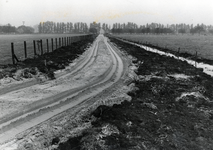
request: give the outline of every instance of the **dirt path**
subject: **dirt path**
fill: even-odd
[[[107,39],[103,35],[99,35],[93,45],[88,51],[84,58],[80,61],[78,61],[71,71],[64,72],[60,72],[55,80],[45,82],[41,84],[35,84],[10,91],[5,94],[0,95],[1,106],[3,104],[1,112],[0,125],[0,143],[4,143],[7,141],[13,141],[16,135],[43,122],[48,119],[88,100],[114,84],[119,81],[122,76],[124,72],[124,65],[122,60],[120,57],[108,43]]]

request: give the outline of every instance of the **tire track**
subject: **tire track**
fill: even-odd
[[[21,111],[14,111],[14,112],[3,117],[4,118],[0,117],[0,127],[4,125],[4,122],[6,122],[13,119],[25,114],[29,112],[40,108],[43,106],[49,105],[57,101],[57,99],[61,99],[60,98],[59,96],[51,96],[44,101],[44,99],[34,102],[28,105],[28,107]],[[91,48],[91,52],[87,53],[87,55],[75,65],[73,69],[70,73],[64,74],[65,73],[58,75],[58,78],[54,80],[56,80],[69,76],[75,77],[74,76],[82,69],[88,67],[93,64],[97,57],[98,51],[98,42],[100,42],[96,40]],[[16,85],[13,87],[12,88],[8,87],[9,89],[9,90],[6,88],[7,91],[3,94],[6,94],[10,92],[26,88],[38,84],[38,83],[34,81],[29,81],[31,82],[23,83],[20,85]],[[83,87],[79,87],[72,90],[71,89],[71,93],[73,93],[80,90]],[[63,95],[69,95],[70,90],[62,93],[60,94]],[[2,90],[0,93],[5,91],[6,90]],[[1,132],[1,128],[0,130]]]
[[[93,63],[97,55],[97,42],[94,42],[92,47],[90,48],[88,53],[86,53],[84,57],[78,61],[77,62],[74,66],[70,68],[70,71],[66,71],[55,75],[56,79],[67,76],[69,73],[69,75],[73,75],[75,74],[83,68],[87,67],[88,65]],[[19,83],[14,85],[9,85],[1,89],[0,90],[0,95],[1,95],[14,91],[18,90],[32,86],[36,84],[40,84],[41,83],[37,81],[36,76],[35,78],[29,81],[23,83]]]
[[[24,111],[22,115],[17,116],[12,119],[6,121],[0,125],[0,143],[3,143],[14,138],[16,134],[20,133],[26,130],[47,120],[52,117],[65,111],[79,104],[88,100],[99,93],[108,88],[118,81],[121,77],[123,73],[124,66],[122,60],[117,53],[116,53],[108,42],[106,38],[102,37],[104,42],[107,47],[107,48],[111,55],[112,60],[112,64],[108,67],[108,69],[95,80],[89,84],[85,86],[80,87],[63,92],[55,96],[45,100],[43,100],[43,102],[47,102],[46,106],[44,107],[40,107],[45,105],[44,103],[39,103],[37,107],[37,109],[32,111],[28,110],[28,112]],[[88,62],[85,66],[89,66]],[[98,45],[98,43],[96,40],[96,44]],[[54,100],[51,102],[49,101]],[[96,47],[98,50],[97,46]]]

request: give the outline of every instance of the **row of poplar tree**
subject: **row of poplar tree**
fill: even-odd
[[[112,33],[152,33],[156,34],[167,33],[192,33],[190,34],[199,33],[212,33],[213,35],[213,26],[211,25],[197,24],[195,27],[193,24],[189,25],[185,24],[173,24],[169,25],[169,24],[166,25],[155,23],[148,24],[148,23],[145,25],[140,25],[140,26],[134,23],[130,22],[126,23],[125,25],[125,23],[121,24],[119,23],[115,23],[114,22],[113,27],[111,30]]]
[[[75,23],[69,22],[66,23],[62,22],[57,22],[48,21],[44,22],[40,22],[38,26],[38,29],[39,33],[87,33],[89,29],[86,23],[80,22]]]

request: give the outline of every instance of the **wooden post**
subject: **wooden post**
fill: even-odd
[[[197,59],[197,52],[196,50],[195,57],[195,66],[197,69],[197,61],[196,63]]]
[[[62,47],[63,45],[63,36],[62,38]]]
[[[69,44],[69,38],[67,36],[67,47]]]
[[[24,50],[25,58],[27,58],[27,52],[26,41],[24,41]]]
[[[47,53],[49,53],[49,48],[48,39],[46,39],[47,45]]]
[[[57,48],[57,38],[55,38],[56,50]]]
[[[11,43],[11,47],[12,59],[12,63],[15,64],[15,63],[14,54],[15,56],[14,51],[14,45],[15,44]]]
[[[66,46],[67,46],[66,43],[67,45],[66,41],[66,37],[64,37],[65,45]]]
[[[70,44],[70,37],[68,37],[68,47]]]
[[[53,38],[51,38],[52,51],[52,53],[54,49],[53,42]]]
[[[43,48],[42,39],[40,40],[41,46],[41,55],[43,55]]]
[[[34,55],[36,55],[36,45],[35,40],[33,40],[34,50]]]
[[[179,59],[180,47],[178,49],[178,59]]]
[[[59,38],[59,47],[61,47],[61,38]]]

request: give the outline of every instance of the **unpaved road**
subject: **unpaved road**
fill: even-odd
[[[15,140],[18,134],[22,133],[27,130],[29,130],[33,127],[37,126],[53,117],[78,105],[89,100],[93,97],[108,89],[117,83],[125,73],[127,66],[115,50],[115,47],[108,43],[107,38],[102,35],[99,35],[91,47],[76,61],[64,70],[56,73],[56,79],[39,83],[37,78],[26,82],[27,84],[23,83],[10,85],[0,89],[5,92],[0,94],[0,106],[1,110],[0,121],[0,144],[0,148],[4,149],[9,141],[10,142]]]

